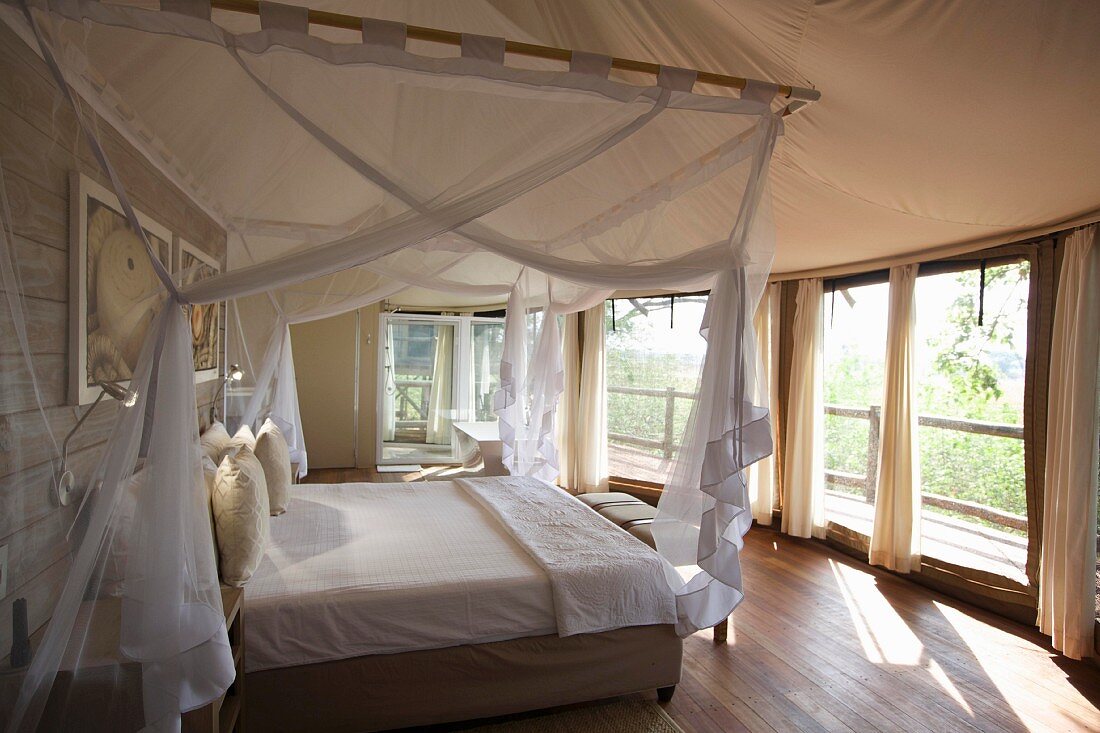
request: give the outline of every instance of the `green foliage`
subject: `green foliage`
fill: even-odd
[[[945,323],[923,348],[932,348],[931,371],[921,375],[918,387],[918,403],[922,414],[1013,424],[1021,423],[1020,394],[1007,394],[1008,384],[1018,391],[1023,377],[1022,359],[1017,355],[1024,351],[1027,300],[1028,262],[987,268],[987,295],[984,324],[977,325],[979,274],[975,269],[955,274],[953,292],[959,293],[947,309]],[[1023,441],[923,426],[918,430],[922,491],[975,502],[1016,514],[1026,515]],[[826,373],[825,387],[827,403],[860,408],[881,404],[882,363],[869,361],[847,351]],[[866,472],[868,429],[866,420],[826,416],[826,468],[861,475]]]

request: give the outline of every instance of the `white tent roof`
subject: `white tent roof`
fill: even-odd
[[[824,268],[865,269],[875,261],[943,249],[971,249],[1100,217],[1100,53],[1100,4],[1090,1],[1042,3],[1025,0],[902,3],[891,0],[821,3],[810,0],[599,0],[455,0],[444,4],[427,0],[287,0],[296,4],[466,32],[490,35],[818,88],[823,99],[790,119],[774,155],[771,174],[777,237],[774,273],[807,272]],[[255,22],[251,20],[215,13],[219,22]]]

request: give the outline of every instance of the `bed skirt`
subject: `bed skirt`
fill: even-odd
[[[586,701],[676,685],[681,675],[682,643],[671,625],[624,628],[602,633],[559,637],[555,635],[531,637],[483,644],[362,657],[247,673],[245,680],[245,718],[250,732],[313,730],[318,733],[352,733],[469,720]]]

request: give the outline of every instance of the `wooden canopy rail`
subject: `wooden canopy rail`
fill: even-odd
[[[505,53],[559,61],[569,63],[572,58],[573,50],[509,40],[505,40]],[[338,13],[316,10],[311,8],[307,10],[309,24],[358,31],[362,29],[362,18]],[[407,25],[407,38],[455,46],[461,46],[462,33],[412,25]],[[741,90],[747,86],[749,79],[711,72],[696,70],[696,82]],[[660,64],[615,57],[611,58],[611,69],[658,75],[661,69]],[[260,12],[259,0],[211,0],[211,8],[221,10],[256,15]],[[816,101],[820,95],[816,90],[779,84],[778,94],[805,102]]]

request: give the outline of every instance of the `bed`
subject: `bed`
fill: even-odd
[[[650,549],[558,489],[534,480],[509,477],[415,483],[297,485],[288,512],[271,520],[271,538],[263,562],[245,589],[246,717],[252,730],[364,731],[465,720],[657,689],[667,696],[679,680],[682,646],[674,631],[675,600],[660,576],[663,562]]]

